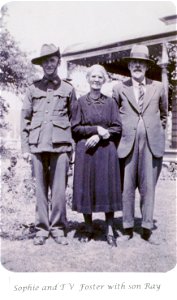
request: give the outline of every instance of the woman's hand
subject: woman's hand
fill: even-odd
[[[99,135],[94,135],[89,138],[87,140],[85,144],[85,145],[87,149],[95,147],[100,140],[100,139]]]
[[[108,139],[110,136],[110,135],[109,131],[101,126],[97,126],[98,135],[102,138],[104,139]]]

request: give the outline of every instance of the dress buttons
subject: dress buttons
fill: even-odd
[[[44,121],[44,124],[48,123],[46,122],[48,121]]]
[[[46,110],[45,113],[48,113],[48,110]]]

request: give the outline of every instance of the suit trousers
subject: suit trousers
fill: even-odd
[[[48,237],[50,233],[53,237],[62,236],[64,235],[67,226],[66,211],[65,191],[66,189],[68,168],[69,166],[69,159],[67,153],[60,153],[45,152],[41,153],[33,154],[33,159],[34,173],[36,180],[36,218],[35,223],[37,232],[35,236],[43,236]],[[49,202],[49,194],[50,196],[50,202]]]
[[[140,195],[140,208],[142,216],[142,222],[141,226],[144,228],[151,229],[153,228],[153,213],[154,209],[155,189],[156,184],[161,170],[162,164],[162,158],[157,158],[153,156],[151,152],[149,147],[145,128],[144,123],[142,118],[140,117],[137,128],[135,140],[133,148],[128,156],[124,160],[124,170],[123,193],[123,228],[134,228],[135,201],[135,192],[137,187]]]

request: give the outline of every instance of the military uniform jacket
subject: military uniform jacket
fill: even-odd
[[[72,147],[71,126],[70,122],[72,110],[72,108],[76,100],[75,92],[71,84],[57,77],[57,80],[52,82],[43,77],[43,79],[37,81],[30,85],[27,91],[23,104],[21,115],[21,134],[22,152],[40,153],[41,152],[66,152],[71,151]]]
[[[125,158],[129,154],[133,147],[135,139],[138,122],[141,117],[143,119],[148,141],[149,146],[152,153],[155,157],[162,157],[165,149],[165,130],[167,119],[167,100],[165,95],[164,88],[162,83],[157,81],[153,81],[147,78],[146,79],[146,92],[143,101],[143,108],[141,112],[137,102],[135,98],[133,87],[131,79],[119,84],[115,85],[113,89],[113,97],[116,101],[118,105],[121,119],[122,123],[122,134],[118,149],[118,153],[120,158]]]

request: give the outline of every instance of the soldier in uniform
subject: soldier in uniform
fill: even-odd
[[[67,229],[67,223],[65,197],[65,192],[67,180],[67,175],[70,157],[72,150],[71,125],[70,122],[71,118],[72,108],[76,100],[75,92],[71,84],[59,78],[57,74],[57,70],[60,64],[60,51],[52,44],[44,44],[41,49],[41,53],[39,57],[32,59],[32,64],[39,65],[43,68],[44,75],[42,79],[33,82],[28,88],[23,104],[21,115],[21,132],[22,150],[24,158],[29,159],[31,156],[36,180],[36,215],[35,219],[36,235],[33,241],[34,245],[43,245],[50,234],[57,244],[68,245],[66,229]],[[49,211],[49,201],[48,197],[50,188],[51,196],[51,208]]]

